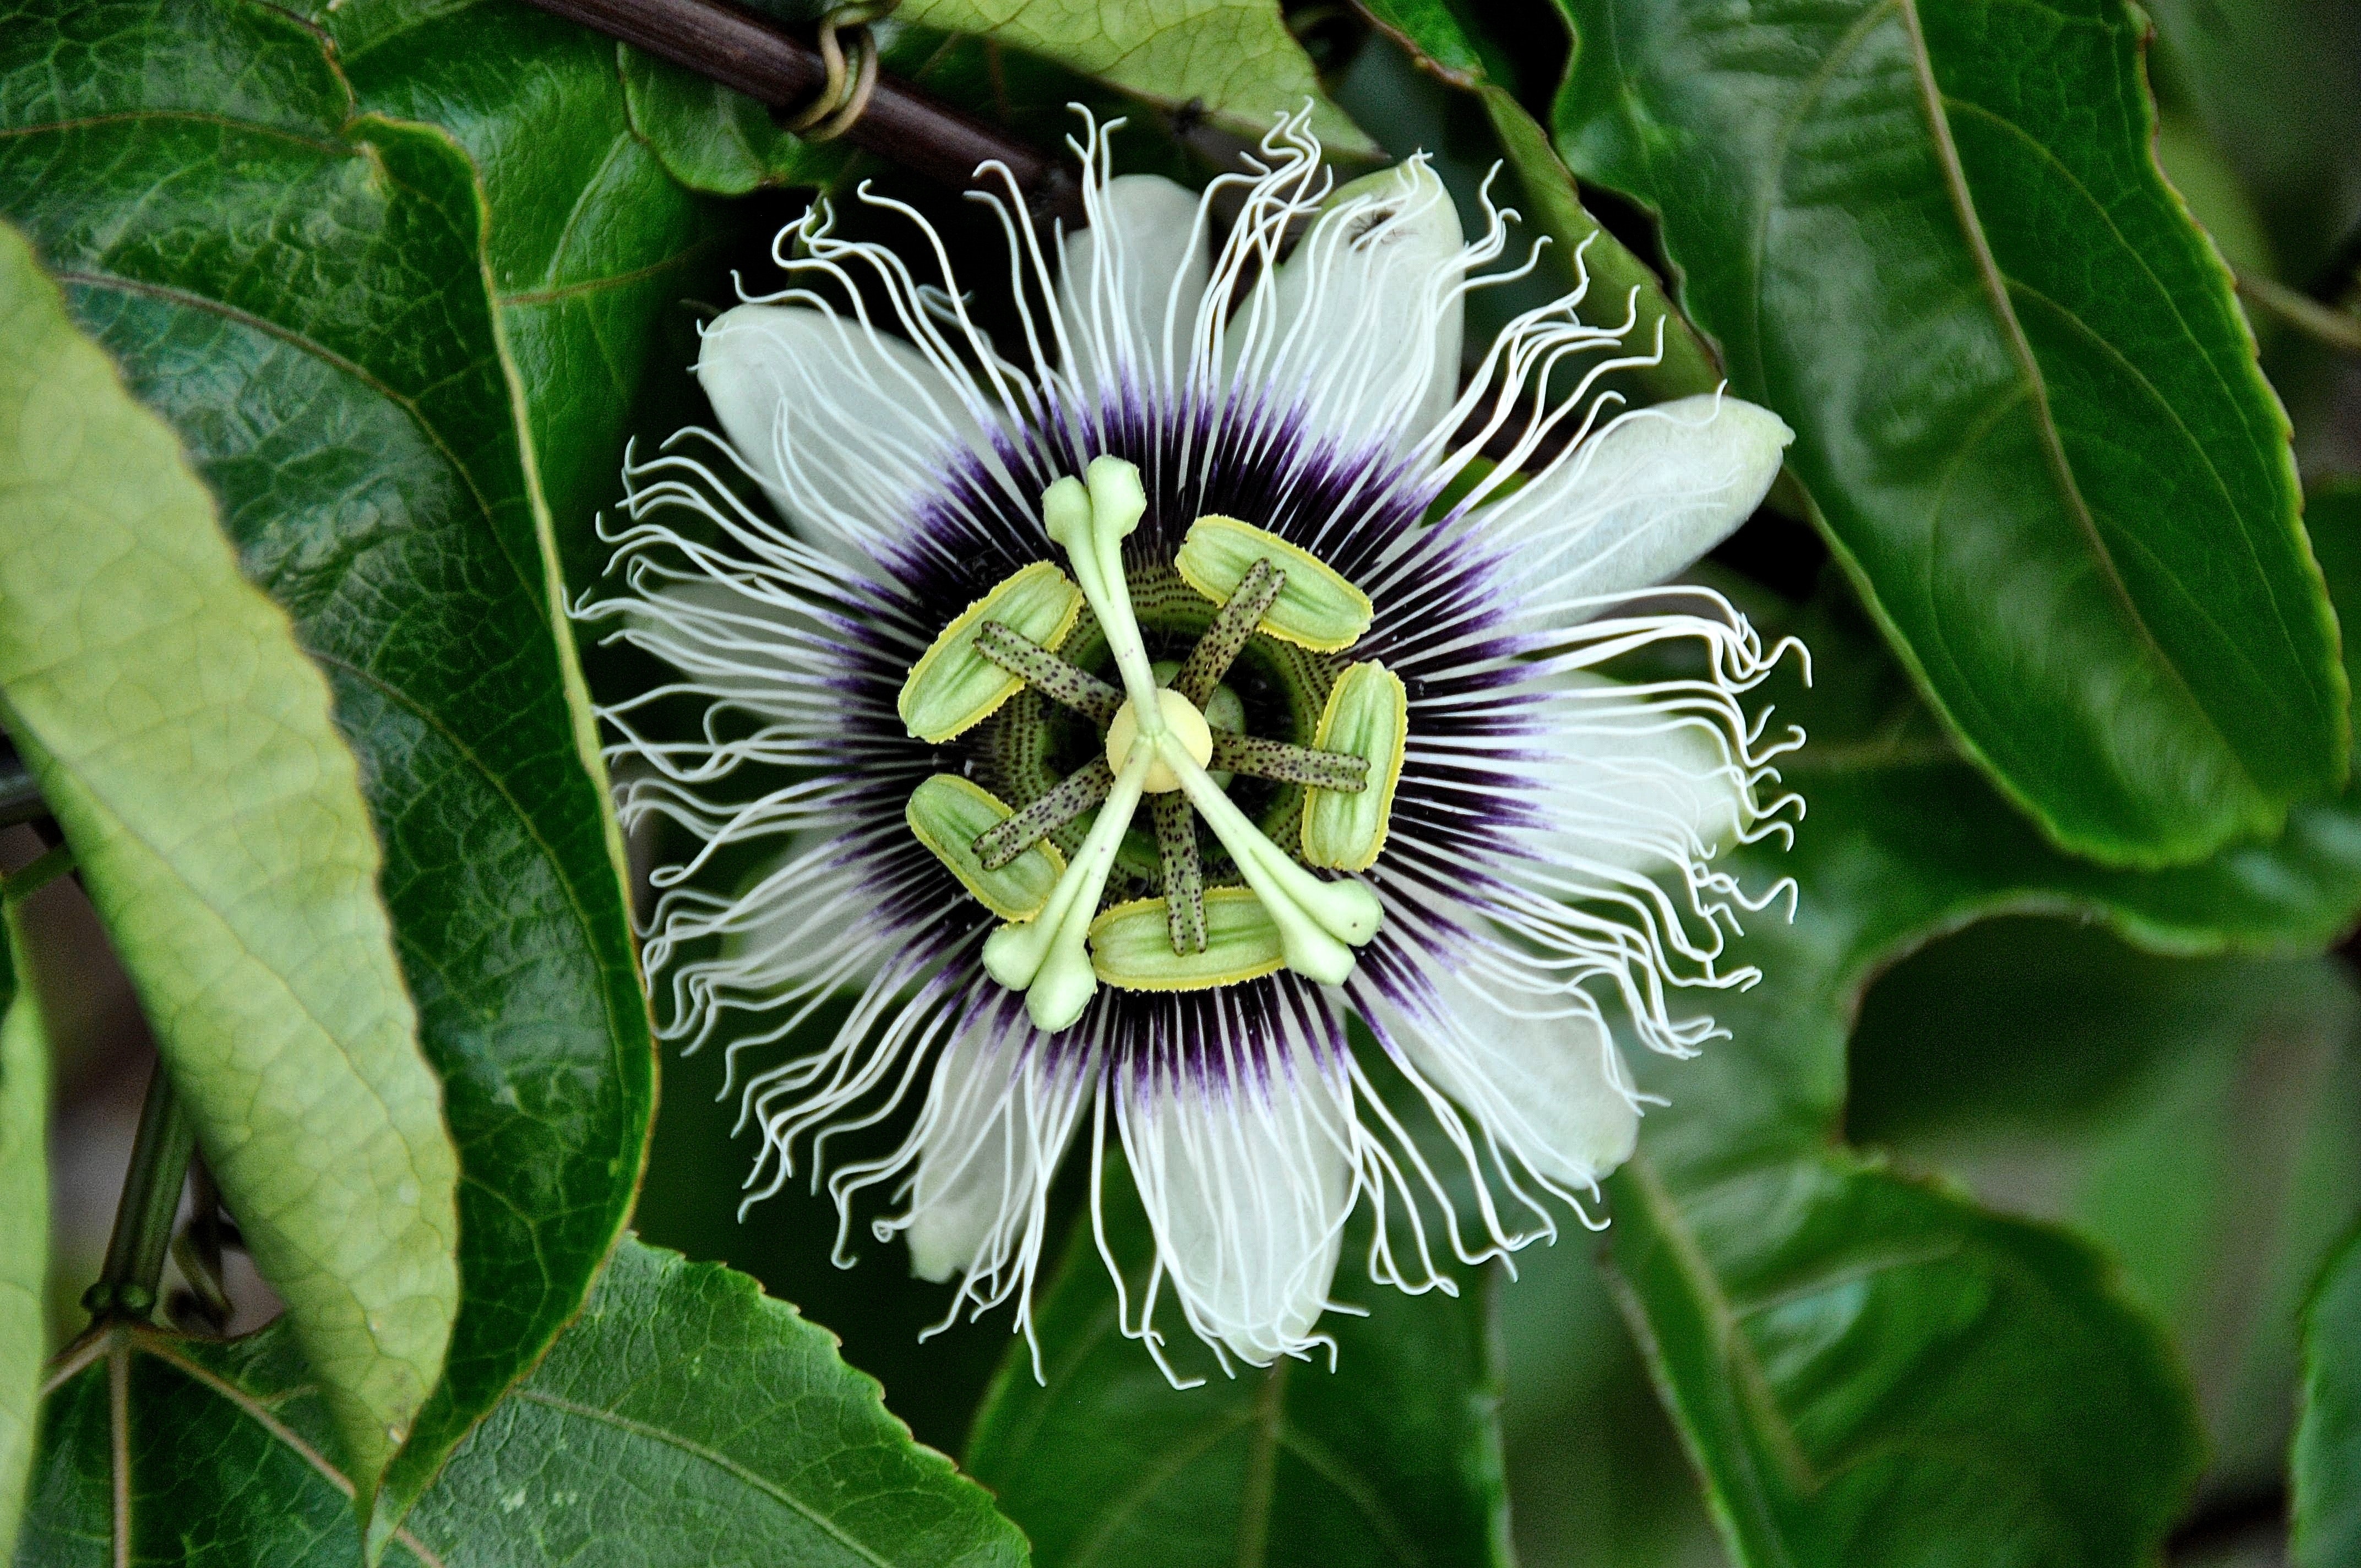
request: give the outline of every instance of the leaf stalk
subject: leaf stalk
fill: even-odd
[[[159,1058],[148,1083],[122,1194],[101,1276],[82,1299],[96,1324],[116,1319],[148,1321],[156,1304],[164,1260],[171,1242],[196,1139],[195,1123],[173,1088],[167,1065]]]

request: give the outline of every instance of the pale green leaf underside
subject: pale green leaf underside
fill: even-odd
[[[0,1252],[0,1559],[13,1550],[34,1439],[34,1421],[45,1343],[44,1300],[49,1203],[46,1137],[49,1095],[48,1043],[32,990],[19,980],[26,973],[13,901],[0,908],[0,1214],[7,1217],[13,1234]]]
[[[297,650],[286,617],[242,579],[205,491],[185,466],[170,430],[128,398],[105,356],[78,333],[23,241],[8,230],[0,254],[0,700],[127,968],[225,1196],[324,1385],[352,1464],[373,1478],[438,1376],[456,1302],[456,1160],[376,889],[379,858],[352,759],[331,725],[325,680]]]

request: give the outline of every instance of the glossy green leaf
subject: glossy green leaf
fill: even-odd
[[[2120,1299],[2099,1255],[2061,1233],[1982,1212],[1956,1197],[1826,1153],[1766,1166],[1675,1196],[1644,1158],[1611,1180],[1614,1257],[1632,1321],[1705,1478],[1718,1523],[1740,1564],[2124,1564],[2153,1556],[2199,1464],[2200,1446],[2186,1392],[2153,1325]]]
[[[388,1486],[392,1513],[574,1313],[628,1212],[653,1102],[653,1061],[613,842],[554,575],[556,547],[588,543],[592,509],[614,494],[620,437],[659,311],[678,298],[677,269],[699,237],[698,213],[628,132],[611,46],[518,5],[433,8],[356,0],[323,16],[334,40],[264,5],[125,2],[39,6],[0,34],[0,209],[25,224],[63,279],[73,314],[117,356],[136,393],[168,417],[218,503],[246,573],[290,610],[302,646],[326,671],[385,848],[384,895],[461,1158],[462,1306],[445,1372]]]
[[[113,363],[69,322],[64,301],[14,230],[0,234],[0,710],[74,851],[79,871],[134,983],[217,1180],[324,1388],[346,1462],[372,1483],[439,1376],[457,1299],[456,1161],[376,886],[380,862],[352,758],[331,724],[327,684],[298,651],[286,616],[247,583],[167,425],[128,398]]]
[[[966,1463],[1027,1533],[1042,1568],[1172,1568],[1253,1563],[1506,1564],[1509,1560],[1498,1419],[1500,1375],[1484,1302],[1489,1275],[1467,1282],[1464,1297],[1412,1296],[1339,1277],[1338,1295],[1367,1305],[1367,1318],[1331,1312],[1322,1325],[1336,1341],[1336,1365],[1286,1360],[1226,1379],[1174,1310],[1159,1313],[1168,1354],[1180,1376],[1204,1376],[1203,1386],[1176,1391],[1139,1343],[1116,1332],[1117,1298],[1084,1215],[1035,1312],[1043,1384],[1022,1341],[1012,1348],[974,1420]],[[1125,1269],[1133,1311],[1143,1299],[1153,1244],[1125,1177],[1106,1182],[1109,1241]],[[1347,1231],[1346,1267],[1366,1251],[1366,1234]]]
[[[1564,0],[1579,36],[1575,67],[1555,110],[1559,146],[1575,170],[1654,206],[1692,317],[1719,342],[1736,391],[1779,411],[1799,433],[1788,462],[1813,494],[1838,554],[1918,681],[1993,780],[2065,846],[2113,862],[2190,861],[2239,837],[2276,833],[2292,801],[2338,785],[2347,765],[2346,686],[2334,658],[2334,627],[2301,533],[2286,419],[2257,370],[2223,268],[2154,167],[2138,17],[2122,0],[1986,0],[1932,7],[1903,0],[1729,7],[1696,0]]]
[[[2303,1411],[2292,1454],[2294,1532],[2291,1559],[2298,1568],[2335,1568],[2361,1558],[2361,1234],[2357,1234],[2338,1251],[2322,1275],[2307,1312]]]
[[[12,1553],[34,1446],[37,1405],[46,1343],[46,1295],[49,1204],[47,1130],[49,1109],[49,1043],[26,970],[16,898],[0,896],[0,1214],[10,1216],[15,1237],[0,1255],[0,1554]]]
[[[1378,149],[1327,97],[1309,60],[1271,0],[906,0],[896,14],[904,21],[944,31],[983,36],[1106,82],[1169,111],[1184,107],[1236,136],[1258,142],[1279,115],[1300,114],[1310,100],[1312,128],[1332,155],[1375,158]]]
[[[838,1360],[833,1339],[735,1273],[625,1241],[588,1306],[545,1362],[465,1444],[390,1545],[386,1560],[456,1568],[703,1568],[717,1562],[805,1568],[988,1568],[1024,1562],[1022,1538],[942,1456],[917,1447],[881,1405],[876,1384]],[[115,1330],[68,1366],[49,1409],[20,1564],[99,1562],[118,1530],[137,1561],[181,1561],[188,1542],[205,1543],[205,1562],[348,1568],[360,1546],[343,1478],[320,1451],[321,1410],[277,1328],[227,1344],[182,1340],[145,1330]],[[118,1434],[127,1515],[110,1506]],[[109,1408],[111,1378],[124,1387],[120,1434]]]

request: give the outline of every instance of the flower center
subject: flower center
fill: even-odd
[[[1099,754],[1017,810],[959,774],[937,773],[911,795],[908,826],[974,896],[1009,922],[985,940],[983,964],[1000,983],[1024,991],[1035,1024],[1054,1032],[1076,1022],[1102,981],[1123,988],[1178,991],[1232,983],[1285,967],[1322,983],[1342,983],[1383,917],[1376,895],[1359,882],[1323,880],[1312,865],[1362,871],[1377,858],[1400,767],[1407,704],[1400,682],[1375,662],[1353,663],[1329,680],[1313,746],[1246,735],[1244,706],[1222,680],[1248,642],[1260,637],[1324,653],[1349,648],[1371,624],[1367,597],[1308,553],[1247,523],[1208,514],[1192,525],[1171,569],[1216,610],[1184,661],[1159,665],[1148,655],[1122,562],[1122,544],[1147,508],[1137,467],[1104,455],[1043,494],[1044,522],[1073,569],[1071,580],[1046,561],[1023,568],[955,619],[909,672],[898,705],[912,735],[940,743],[974,728],[1026,687],[1104,729]],[[1136,813],[1149,803],[1163,896],[1101,906]],[[1300,791],[1300,847],[1283,849],[1228,795],[1229,781],[1242,774]],[[1060,656],[1086,604],[1121,686]],[[1207,885],[1198,823],[1214,838],[1242,884]],[[1093,817],[1068,860],[1052,839],[1088,813]]]
[[[1211,762],[1213,747],[1211,726],[1203,713],[1181,693],[1165,685],[1155,694],[1165,733],[1175,740],[1200,769]],[[1116,712],[1106,731],[1105,752],[1109,767],[1120,774],[1139,736],[1140,725],[1133,702],[1127,698]],[[1143,780],[1143,790],[1149,795],[1166,794],[1182,788],[1180,777],[1160,756],[1150,762]]]

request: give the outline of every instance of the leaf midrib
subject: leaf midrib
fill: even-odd
[[[2230,745],[2212,713],[2198,700],[2180,668],[2166,656],[2144,618],[2140,616],[2111,554],[2107,551],[2066,461],[2037,362],[2007,300],[2005,281],[1985,241],[1949,130],[1914,0],[1880,0],[1852,23],[1823,59],[1779,128],[1757,219],[1749,236],[1745,258],[1747,324],[1758,373],[1766,361],[1766,269],[1769,225],[1796,135],[1840,62],[1855,49],[1890,9],[1902,17],[1908,32],[1911,61],[1945,186],[1972,252],[1975,268],[2035,407],[2037,427],[2053,466],[2053,476],[2104,580],[2130,618],[2131,626],[2251,785],[2255,783],[2244,758]],[[1653,142],[1625,93],[1623,115],[1628,142],[1647,168],[1652,184],[1660,184]],[[1623,60],[1620,9],[1609,7],[1605,48],[1614,74],[1627,82],[1632,78]]]
[[[1990,248],[1949,126],[1917,9],[1918,0],[1890,0],[1906,27],[1912,76],[1920,95],[1925,122],[1945,187],[2002,335],[2019,369],[2033,411],[2036,431],[2052,468],[2052,479],[2109,592],[2155,663],[2178,688],[2254,794],[2268,798],[2243,755],[2191,686],[2179,663],[2169,656],[2140,609],[2113,554],[2106,546],[2073,473],[2049,402],[2048,384],[2008,295],[2008,280]],[[1780,163],[1784,169],[1791,143],[1782,142]]]
[[[883,1556],[850,1534],[827,1515],[792,1491],[718,1450],[665,1429],[593,1406],[586,1405],[527,1387],[516,1389],[513,1398],[663,1443],[708,1464],[792,1509],[856,1556],[878,1568],[898,1568],[894,1560]]]

